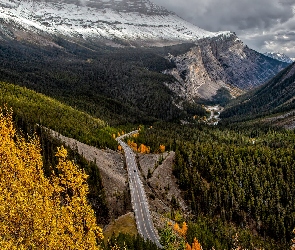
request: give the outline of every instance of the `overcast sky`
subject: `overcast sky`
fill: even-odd
[[[229,30],[235,32],[249,47],[259,51],[259,52],[276,51],[284,53],[290,57],[295,58],[295,0],[151,0],[151,1],[168,9],[174,12],[186,20],[204,29],[211,31],[225,31]]]

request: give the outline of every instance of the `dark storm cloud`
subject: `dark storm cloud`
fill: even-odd
[[[294,43],[290,40],[294,38],[295,24],[294,10],[295,0],[181,0],[152,0],[152,1],[173,11],[183,18],[191,22],[204,29],[212,31],[228,30],[236,32],[239,37],[247,44],[251,47],[262,52],[274,49],[278,50],[295,58],[295,52]]]

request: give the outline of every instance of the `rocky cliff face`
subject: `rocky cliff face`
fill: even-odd
[[[199,99],[214,100],[222,92],[229,92],[231,96],[235,97],[252,88],[260,85],[276,74],[289,64],[277,61],[261,54],[247,47],[243,43],[233,32],[228,34],[215,37],[201,39],[196,42],[196,46],[186,53],[178,56],[169,55],[167,58],[176,64],[176,68],[164,72],[173,75],[179,81],[168,85],[173,91],[188,99]]]

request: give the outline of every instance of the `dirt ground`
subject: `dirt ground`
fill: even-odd
[[[129,192],[128,191],[128,187],[127,172],[125,169],[125,163],[123,154],[110,150],[101,150],[91,146],[85,144],[71,138],[66,137],[54,131],[50,130],[51,135],[60,140],[67,146],[74,150],[77,149],[79,154],[83,155],[83,157],[89,161],[95,162],[98,167],[100,171],[105,192],[111,220],[118,218],[120,216],[132,211]]]
[[[187,211],[187,207],[182,197],[182,193],[177,184],[177,180],[174,176],[172,172],[173,161],[175,157],[175,152],[166,152],[162,154],[139,154],[138,159],[144,185],[147,196],[149,200],[149,204],[152,211],[162,214],[164,214],[171,211],[171,201],[173,195],[178,202],[182,211]],[[148,180],[147,176],[150,168],[151,177]]]
[[[175,152],[166,152],[161,154],[137,154],[137,159],[142,181],[148,198],[153,221],[156,227],[160,228],[164,226],[167,220],[166,215],[171,212],[171,200],[174,195],[183,213],[187,213],[188,209],[183,198],[183,195],[177,184],[177,181],[172,172],[173,163],[175,156]],[[77,149],[80,154],[90,161],[96,162],[101,174],[110,214],[110,218],[112,222],[119,217],[128,214],[128,219],[131,215],[128,213],[132,212],[131,200],[128,185],[127,172],[125,168],[125,159],[123,154],[112,150],[101,150],[87,145],[70,138],[61,135],[53,131],[49,131],[53,136],[59,139],[72,149]]]

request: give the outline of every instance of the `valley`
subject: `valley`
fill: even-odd
[[[242,249],[289,249],[294,242],[295,214],[295,170],[295,121],[294,117],[295,63],[283,53],[261,53],[247,46],[236,33],[228,31],[207,31],[183,19],[176,14],[147,0],[2,0],[0,6],[0,179],[3,190],[1,200],[3,222],[0,226],[0,248],[51,249],[151,250]],[[46,211],[50,216],[42,218],[28,204],[39,204],[42,198],[35,199],[36,194],[49,195],[52,203]],[[19,199],[18,214],[9,205]],[[87,210],[88,218],[79,213]],[[36,236],[43,231],[48,236]],[[44,184],[41,189],[33,183]],[[12,171],[7,175],[6,166]],[[20,195],[26,191],[27,198]],[[15,147],[9,152],[8,146]],[[42,222],[50,223],[50,228]],[[13,179],[8,181],[6,175]]]

